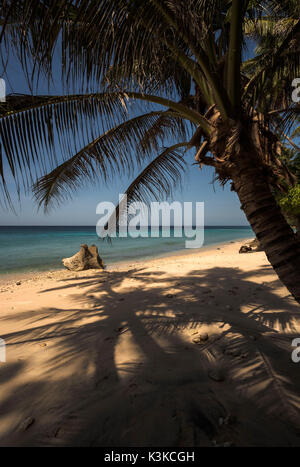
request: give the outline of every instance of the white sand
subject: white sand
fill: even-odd
[[[59,271],[22,277],[20,286],[13,282],[0,284],[1,298],[0,335],[7,343],[7,363],[0,363],[0,445],[36,445],[165,446],[212,446],[226,443],[236,445],[300,445],[300,364],[291,362],[292,339],[300,336],[300,307],[277,278],[263,253],[237,254],[242,241],[219,246],[192,254],[175,256],[115,267],[108,271],[85,271],[78,273]],[[195,343],[200,334],[205,340]]]

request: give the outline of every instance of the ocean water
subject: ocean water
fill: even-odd
[[[108,266],[122,261],[132,261],[165,255],[185,249],[185,239],[172,236],[168,238],[162,237],[162,232],[158,238],[145,237],[131,238],[116,238],[110,243],[106,240],[101,239],[97,236],[95,227],[79,226],[74,227],[50,226],[15,227],[7,226],[0,226],[0,274],[58,269],[62,267],[61,258],[74,255],[79,249],[80,245],[85,243],[89,245],[94,244],[98,246],[100,255]],[[250,227],[206,227],[204,233],[204,247],[215,244],[251,237],[253,233]],[[174,235],[174,229],[171,229],[171,235]]]

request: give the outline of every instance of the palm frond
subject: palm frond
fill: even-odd
[[[129,80],[124,87],[129,88],[134,74],[142,92],[146,92],[150,74],[152,82],[160,83],[160,88],[166,95],[174,97],[174,75],[178,71],[178,61],[185,70],[187,65],[191,70],[191,60],[193,56],[205,75],[225,115],[226,115],[227,92],[211,67],[205,51],[209,27],[218,29],[222,21],[222,13],[230,7],[229,2],[218,0],[211,1],[203,0],[187,0],[183,3],[173,0],[165,2],[133,0],[126,2],[119,0],[100,2],[89,0],[74,2],[66,0],[55,0],[49,3],[36,0],[7,0],[5,8],[0,9],[0,17],[7,41],[11,38],[15,48],[20,51],[20,59],[25,66],[29,56],[33,58],[35,68],[44,68],[47,74],[51,74],[51,65],[57,43],[61,41],[63,73],[68,79],[81,84],[102,82],[112,64],[123,69],[123,82],[127,75]],[[174,68],[174,50],[177,55],[177,63]],[[168,76],[164,83],[162,79],[163,75]]]
[[[38,172],[40,160],[48,164],[44,155],[50,155],[49,160],[55,166],[56,158],[55,149],[58,145],[63,154],[63,162],[41,180],[37,192],[41,202],[47,205],[79,185],[80,176],[95,179],[100,175],[106,180],[111,171],[132,169],[135,158],[137,166],[162,145],[165,134],[182,140],[188,126],[193,130],[197,127],[199,144],[202,137],[211,135],[213,124],[204,116],[208,107],[215,106],[221,124],[228,118],[236,119],[239,113],[233,111],[238,106],[245,114],[246,121],[254,111],[268,114],[270,125],[291,125],[296,113],[288,101],[289,79],[300,71],[298,39],[300,24],[296,0],[239,1],[217,0],[148,0],[113,0],[109,1],[83,0],[6,0],[0,7],[0,38],[7,47],[11,39],[25,67],[31,58],[34,73],[42,69],[50,77],[55,51],[59,45],[62,49],[62,70],[68,86],[77,84],[103,93],[77,94],[62,97],[54,96],[35,102],[10,102],[11,107],[0,107],[0,134],[5,156],[0,161],[1,186],[5,193],[3,161],[6,156],[9,169],[16,180],[20,171],[26,184],[32,177],[32,170],[22,170],[31,166]],[[127,121],[130,100],[156,106],[166,107],[168,112],[131,126]],[[253,34],[259,42],[259,54],[244,67],[248,76],[240,75],[240,62],[243,41],[238,41],[244,23],[244,35]],[[288,109],[277,118],[269,112],[280,106]],[[240,106],[240,85],[247,81],[246,88]],[[187,126],[183,122],[184,118],[189,121]],[[127,127],[128,137],[124,133]]]
[[[0,102],[0,173],[3,187],[6,177],[5,170],[10,172],[19,190],[20,186],[20,173],[24,187],[28,189],[34,178],[49,167],[54,167],[58,162],[55,149],[59,142],[63,157],[67,157],[74,146],[76,140],[84,140],[85,135],[91,135],[94,129],[100,133],[102,128],[101,122],[114,124],[118,121],[124,120],[127,115],[127,100],[115,94],[108,96],[104,93],[95,95],[40,96],[22,95],[15,95],[7,96],[6,102]]]
[[[227,89],[230,101],[235,115],[239,115],[241,108],[241,91],[240,87],[241,81],[241,66],[242,44],[242,31],[245,13],[244,9],[246,2],[239,0],[233,0],[231,10],[230,33],[230,37],[228,50],[227,69]]]
[[[159,155],[148,164],[134,180],[125,191],[126,199],[126,203],[119,203],[104,228],[104,231],[110,224],[110,219],[115,218],[117,223],[126,215],[129,205],[134,202],[142,202],[146,204],[152,199],[159,200],[164,199],[171,195],[174,188],[180,183],[185,167],[185,163],[182,152],[182,148],[188,147],[189,142],[181,142],[164,149]]]
[[[159,96],[149,95],[133,92],[106,92],[104,93],[80,94],[61,96],[37,96],[25,95],[17,96],[13,95],[8,97],[6,102],[0,104],[0,140],[2,152],[0,154],[0,174],[3,185],[5,179],[4,168],[4,160],[7,160],[10,172],[15,180],[16,186],[20,186],[18,171],[22,174],[23,184],[26,189],[42,173],[48,171],[58,163],[58,158],[56,154],[57,144],[65,161],[81,148],[86,146],[88,140],[94,139],[96,134],[101,134],[109,128],[114,128],[128,118],[130,110],[130,100],[139,100],[173,109],[172,116],[170,112],[167,118],[176,117],[173,137],[179,127],[175,125],[183,118],[202,124],[209,129],[209,122],[196,111],[179,102],[174,102]],[[164,123],[167,125],[166,113]],[[154,122],[150,125],[148,121],[148,130]],[[154,115],[161,115],[160,111]]]
[[[298,40],[300,33],[300,19],[290,22],[289,27],[280,30],[280,34],[276,33],[270,34],[267,42],[256,58],[248,62],[248,70],[250,66],[255,72],[245,87],[244,97],[249,96],[249,105],[253,106],[259,104],[265,100],[265,89],[274,90],[279,85],[283,86],[284,82],[289,86],[294,77],[299,75],[300,70],[299,51]],[[264,38],[262,35],[262,42]]]
[[[158,145],[177,133],[176,137],[186,135],[184,127],[173,123],[177,121],[170,112],[152,112],[131,119],[109,130],[91,142],[70,158],[62,163],[49,173],[40,178],[34,187],[34,193],[39,205],[47,210],[64,199],[69,198],[74,190],[80,187],[85,179],[94,182],[101,180],[106,183],[112,174],[117,173],[123,176],[132,173],[136,166],[140,167],[151,155]],[[163,124],[164,132],[159,129]],[[167,120],[169,124],[167,129]]]

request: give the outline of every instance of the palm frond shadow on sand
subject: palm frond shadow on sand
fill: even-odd
[[[300,375],[297,366],[291,361],[292,339],[297,336],[295,326],[300,317],[299,307],[288,295],[283,299],[274,293],[279,281],[262,286],[253,281],[256,272],[223,267],[193,271],[184,277],[176,276],[165,278],[163,273],[147,271],[140,267],[128,271],[61,280],[60,291],[76,285],[73,309],[51,308],[20,314],[20,319],[32,320],[32,328],[4,336],[9,345],[22,345],[34,342],[52,342],[55,348],[46,371],[38,378],[16,388],[0,406],[0,420],[17,412],[21,418],[35,414],[36,423],[25,433],[9,433],[0,444],[131,446],[206,446],[225,443],[236,445],[300,445],[299,397]],[[17,367],[6,366],[6,373],[2,373],[3,382],[8,381],[27,369],[24,361]],[[208,330],[209,338],[197,344],[192,339],[204,330]],[[43,325],[43,320],[53,316],[53,324]],[[119,294],[118,289],[125,280],[128,286]],[[235,295],[235,306],[231,307],[226,303]],[[230,276],[230,288],[227,280]],[[42,290],[46,294],[51,290]]]

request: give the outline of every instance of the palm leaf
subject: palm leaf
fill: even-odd
[[[263,90],[271,85],[273,90],[275,88],[274,83],[278,84],[278,80],[284,77],[289,84],[293,78],[298,75],[300,70],[299,63],[299,51],[293,51],[294,42],[300,33],[300,20],[291,22],[290,27],[282,30],[278,40],[277,34],[272,34],[272,40],[269,39],[268,47],[254,60],[250,64],[255,66],[257,70],[245,87],[244,96],[251,95],[251,105],[257,104],[257,101],[262,102],[265,96]]]
[[[172,115],[182,118],[186,118],[197,124],[202,124],[209,129],[209,122],[196,111],[179,102],[175,102],[158,96],[131,92],[105,92],[107,93],[80,94],[61,96],[8,96],[7,102],[0,104],[0,143],[3,150],[0,154],[0,174],[3,187],[5,176],[3,159],[7,160],[9,169],[18,187],[21,185],[16,172],[18,168],[23,178],[23,184],[27,190],[36,176],[56,166],[58,162],[55,150],[58,142],[64,161],[87,144],[87,139],[94,139],[96,133],[100,134],[108,128],[113,128],[128,117],[130,98],[161,105],[173,110]],[[177,130],[175,125],[173,135]]]
[[[125,192],[127,204],[119,203],[104,227],[105,231],[110,224],[110,221],[113,217],[117,222],[125,216],[129,205],[134,202],[142,202],[146,204],[152,199],[160,200],[166,198],[171,195],[173,190],[181,180],[183,172],[185,168],[185,162],[182,153],[182,148],[188,147],[189,142],[181,142],[164,149],[160,154],[147,165],[128,187]]]
[[[144,163],[145,159],[149,158],[158,145],[177,133],[176,137],[185,135],[184,127],[173,125],[176,120],[170,112],[152,112],[131,119],[109,130],[91,142],[70,158],[59,165],[53,170],[38,180],[34,187],[34,193],[39,205],[47,210],[64,199],[69,198],[72,192],[82,185],[84,178],[94,182],[101,179],[106,183],[111,175],[117,173],[123,176],[132,172],[137,164],[138,168]],[[160,125],[164,125],[164,133],[160,131]],[[167,131],[166,121],[169,121],[169,131]]]

